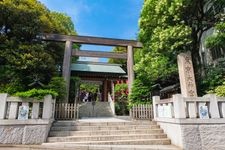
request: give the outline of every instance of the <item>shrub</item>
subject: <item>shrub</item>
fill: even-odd
[[[126,84],[116,84],[115,89],[115,101],[116,99],[115,104],[116,114],[119,115],[127,115],[129,113],[128,106],[128,85]]]
[[[69,98],[69,101],[72,102],[73,102],[75,97],[77,96],[78,98],[79,94],[78,95],[80,80],[82,80],[78,77],[71,77],[70,82]]]
[[[149,102],[149,100],[151,88],[147,87],[149,86],[144,85],[144,84],[141,80],[137,79],[136,79],[133,84],[132,88],[132,92],[130,96],[129,97],[129,102],[130,104],[128,105],[139,104],[144,104]]]
[[[31,90],[30,90],[22,92],[18,92],[14,95],[17,96],[24,98],[32,98],[40,100],[44,98],[44,96],[49,95],[49,94],[53,96],[53,97],[57,97],[59,95],[54,91],[46,89],[33,89]]]
[[[225,97],[225,83],[224,81],[223,85],[219,86],[215,88],[215,92],[217,96]]]
[[[214,66],[208,66],[205,71],[205,77],[204,75],[203,79],[199,80],[199,88],[198,86],[199,95],[204,95],[205,93],[214,92],[216,87],[217,87],[223,84],[224,81],[225,71],[224,67],[225,63],[225,59],[222,59],[218,61],[218,63]]]
[[[56,98],[59,102],[59,100],[64,100],[66,93],[66,85],[64,79],[61,77],[53,77],[50,81],[48,85],[47,84],[46,89],[53,91],[55,91],[58,95],[57,94]]]

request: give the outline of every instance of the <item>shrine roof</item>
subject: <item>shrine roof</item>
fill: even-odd
[[[126,73],[121,67],[121,65],[117,64],[100,63],[86,62],[77,62],[72,64],[71,65],[71,71],[86,72],[104,73],[115,74],[126,74]]]

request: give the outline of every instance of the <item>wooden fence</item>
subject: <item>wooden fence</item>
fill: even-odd
[[[55,119],[58,120],[71,120],[78,119],[79,115],[78,117],[78,109],[79,109],[77,105],[78,104],[72,103],[56,103],[55,108]]]
[[[147,104],[144,104],[140,105],[134,105],[130,110],[130,117],[133,119],[137,119],[148,120],[152,120],[153,118],[153,109],[152,105]]]

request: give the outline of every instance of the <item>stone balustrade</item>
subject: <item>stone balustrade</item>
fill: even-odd
[[[113,116],[114,114],[115,116],[115,103],[112,98],[109,92],[108,95],[108,99]]]
[[[51,98],[53,97],[50,95],[46,95],[43,100],[36,100],[31,98],[27,99],[23,99],[19,97],[16,97],[10,96],[7,94],[0,94],[0,103],[1,101],[0,110],[0,119],[11,119],[9,120],[15,119],[13,120],[18,119],[20,120],[19,114],[19,110],[20,106],[27,106],[28,113],[28,117],[27,119],[53,119],[54,117],[54,112],[55,100]],[[20,118],[26,120],[26,117],[24,118]]]
[[[202,97],[185,97],[180,94],[176,94],[170,99],[166,99],[162,100],[157,96],[153,97],[154,120],[157,122],[171,140],[172,144],[176,145],[186,150],[190,150],[217,149],[224,149],[225,141],[225,97],[218,97],[213,94],[208,94]]]
[[[25,99],[21,99],[23,98],[9,96],[9,95],[4,93],[0,95],[0,104],[1,102],[0,109],[0,144],[40,144],[46,141],[51,125],[54,119],[55,100],[53,99],[51,95],[46,95],[43,100]]]
[[[212,118],[225,118],[225,97],[217,97],[216,95],[212,94],[208,94],[202,97],[184,97],[183,98],[181,94],[175,94],[177,95],[173,95],[173,97],[169,99],[161,99],[157,96],[153,97],[154,113],[154,118],[199,118],[203,119]]]

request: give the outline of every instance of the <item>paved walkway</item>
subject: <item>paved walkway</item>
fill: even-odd
[[[6,145],[2,147],[0,144],[0,150],[181,150],[181,149],[175,146],[171,145],[93,145],[89,146],[85,145],[77,145],[76,148],[70,147],[72,148],[68,148],[50,147],[45,147],[41,145],[22,145],[6,146]]]

